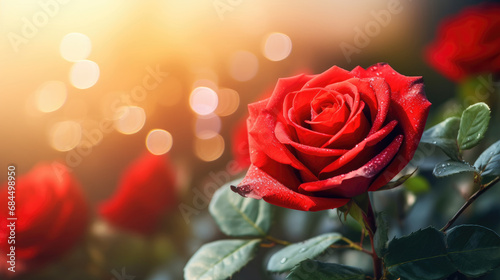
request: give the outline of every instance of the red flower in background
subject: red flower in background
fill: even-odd
[[[133,162],[123,173],[116,192],[110,199],[102,204],[99,209],[100,215],[105,218],[108,222],[117,227],[142,234],[150,234],[157,228],[162,217],[174,208],[177,202],[176,177],[173,169],[168,162],[166,156],[157,156],[147,153]]]
[[[471,75],[485,73],[496,73],[500,72],[500,5],[481,5],[465,9],[460,13],[442,23],[438,31],[436,40],[430,45],[426,51],[426,57],[429,63],[444,75],[452,80],[459,81]]]
[[[250,116],[248,122],[251,167],[241,183],[232,189],[241,195],[256,198],[261,198],[270,203],[283,207],[300,210],[315,211],[336,208],[345,204],[353,197],[369,191],[375,191],[390,181],[412,158],[423,132],[430,105],[425,96],[421,77],[408,77],[395,72],[388,64],[378,64],[366,69],[358,67],[349,72],[335,66],[318,75],[301,75],[279,80],[271,97],[249,105]]]
[[[16,177],[15,194],[15,233],[15,244],[9,244],[10,229],[6,226],[12,221],[6,220],[9,216],[8,201],[8,183],[4,184],[0,190],[0,229],[0,246],[3,259],[10,250],[10,246],[15,246],[16,266],[16,271],[34,268],[59,257],[70,249],[85,233],[89,219],[88,208],[79,184],[66,168],[59,164],[38,164],[28,174]],[[7,264],[2,259],[2,265]]]
[[[232,144],[231,149],[233,157],[237,164],[239,170],[247,169],[250,165],[250,158],[248,142],[248,132],[246,122],[246,118],[237,123],[233,131],[232,138]]]

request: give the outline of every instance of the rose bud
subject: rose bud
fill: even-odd
[[[468,8],[453,17],[448,19],[441,24],[438,30],[436,39],[428,47],[425,54],[427,61],[440,72],[447,77],[455,81],[460,81],[469,76],[485,73],[500,73],[500,5],[496,4],[490,4],[488,5],[480,5]]]
[[[162,218],[176,207],[177,200],[176,181],[175,172],[165,156],[158,156],[147,153],[142,156],[130,164],[124,171],[115,194],[111,198],[100,205],[99,210],[100,215],[111,224],[119,228],[142,234],[151,234],[157,229]]]
[[[247,121],[251,166],[242,182],[232,190],[243,196],[257,198],[282,207],[307,211],[314,211],[337,208],[344,205],[353,197],[369,191],[376,191],[387,183],[403,169],[412,158],[421,138],[431,103],[426,99],[422,78],[404,76],[396,72],[387,64],[380,63],[365,69],[358,66],[350,72],[335,66],[318,75],[300,75],[279,80],[270,98],[248,105],[250,115]]]
[[[88,205],[83,195],[79,184],[62,164],[38,164],[26,174],[15,178],[15,185],[9,189],[9,183],[3,184],[0,189],[0,236],[0,246],[2,258],[13,251],[15,256],[15,272],[30,270],[34,269],[58,258],[69,251],[85,234],[89,219]],[[12,206],[11,199],[14,195],[15,208],[9,209],[7,205]],[[7,262],[13,259],[9,256]],[[8,218],[18,218],[14,220]]]

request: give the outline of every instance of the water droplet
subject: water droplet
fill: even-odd
[[[302,248],[298,251],[301,253],[304,252],[309,248],[304,248],[306,247]]]
[[[373,68],[372,66],[372,71],[375,71],[379,68],[375,66]]]
[[[433,144],[437,144],[437,141],[432,141]]]
[[[286,262],[287,260],[287,258],[285,257],[281,259],[280,263],[282,264]]]
[[[396,75],[396,73],[395,72],[391,72],[392,75]]]

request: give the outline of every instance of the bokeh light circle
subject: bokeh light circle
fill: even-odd
[[[292,48],[292,42],[290,38],[286,34],[280,33],[272,33],[266,38],[263,49],[263,53],[265,57],[272,61],[280,61],[286,58],[290,55]]]
[[[76,88],[81,89],[86,89],[91,87],[96,84],[98,80],[100,75],[100,71],[99,66],[95,62],[88,60],[82,60],[75,63],[72,67],[70,71],[70,81],[72,85]]]
[[[50,144],[54,149],[62,152],[71,150],[77,146],[80,142],[82,137],[82,129],[80,124],[74,121],[63,121],[57,123],[53,125],[49,132],[49,138]]]
[[[221,129],[222,124],[221,121],[220,117],[215,114],[209,114],[211,115],[203,116],[198,116],[195,126],[195,133],[198,138],[203,139],[207,139],[212,138],[217,136]]]
[[[115,129],[121,133],[126,134],[132,134],[136,133],[142,129],[145,123],[146,119],[146,115],[144,109],[140,107],[134,106],[123,106],[118,109],[116,113],[115,120],[114,125],[115,123]]]
[[[36,92],[36,105],[38,110],[46,113],[55,111],[62,107],[66,101],[67,97],[67,91],[66,86],[63,82],[57,81],[48,81],[41,85]]]
[[[171,134],[167,131],[160,129],[154,129],[149,132],[146,138],[146,146],[150,153],[157,155],[161,155],[167,153],[172,147],[173,143],[173,139]]]
[[[208,162],[213,161],[219,158],[223,154],[225,147],[224,138],[220,135],[216,135],[216,136],[208,139],[204,139],[196,138],[194,144],[194,150],[197,157],[204,161]]]
[[[207,87],[196,87],[192,92],[190,96],[190,106],[192,110],[196,113],[200,115],[207,115],[213,113],[217,107],[218,103],[218,96],[214,90]]]
[[[70,33],[65,35],[62,40],[60,44],[60,53],[63,58],[68,61],[75,62],[81,60],[87,59],[91,52],[92,45],[90,39],[85,35],[81,33]]]
[[[215,111],[216,114],[220,116],[228,116],[232,114],[238,109],[240,102],[240,98],[238,92],[232,89],[226,88],[218,90],[219,103]]]

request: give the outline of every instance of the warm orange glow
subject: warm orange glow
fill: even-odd
[[[173,143],[173,139],[171,134],[167,131],[159,129],[154,129],[149,132],[146,138],[146,147],[151,153],[155,155],[159,155],[167,153],[172,147]]]

